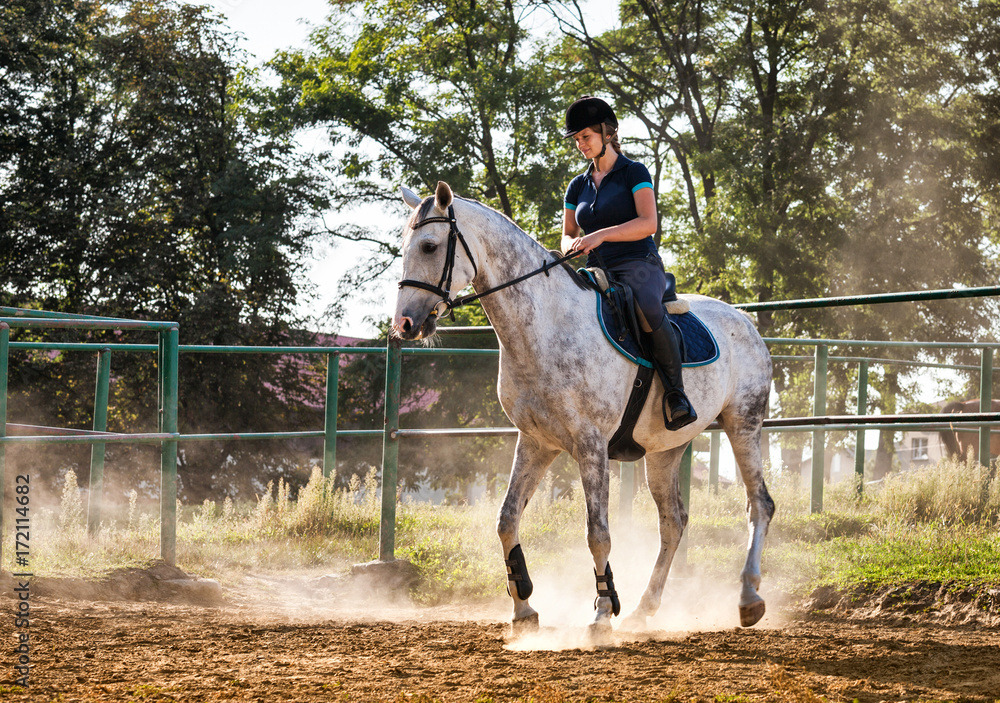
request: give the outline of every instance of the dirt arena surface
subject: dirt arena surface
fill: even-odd
[[[507,641],[506,604],[500,603],[473,612],[462,607],[426,608],[381,605],[369,608],[318,605],[315,598],[293,597],[278,584],[270,600],[229,591],[224,606],[208,607],[151,602],[82,601],[48,597],[31,599],[30,689],[13,690],[13,598],[0,598],[4,645],[0,655],[0,701],[274,701],[538,701],[821,701],[1000,701],[1000,631],[993,627],[849,619],[840,616],[769,613],[756,628],[715,627],[696,632],[656,630],[641,634],[616,632],[614,646],[598,649],[587,644],[584,625],[547,627],[544,612],[540,634],[514,642]]]

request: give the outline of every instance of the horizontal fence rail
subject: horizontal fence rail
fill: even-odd
[[[379,559],[393,560],[398,442],[405,438],[512,436],[519,432],[515,427],[399,428],[399,400],[402,356],[446,355],[498,357],[499,349],[403,347],[393,338],[384,346],[347,347],[290,346],[180,345],[176,322],[156,322],[0,307],[0,524],[2,528],[5,448],[7,444],[90,444],[93,448],[91,495],[96,503],[87,520],[93,530],[99,525],[101,485],[93,482],[96,467],[103,469],[103,449],[106,444],[159,444],[161,448],[161,557],[169,563],[175,563],[177,444],[183,442],[324,439],[323,474],[329,476],[335,464],[337,437],[381,437],[383,441],[382,478],[382,506]],[[813,416],[765,419],[766,431],[813,432],[812,510],[822,510],[824,432],[856,429],[858,437],[857,472],[863,472],[864,430],[885,429],[980,428],[980,461],[987,461],[990,427],[1000,422],[1000,413],[988,412],[992,383],[992,357],[1000,342],[941,342],[764,338],[767,345],[815,347],[815,355],[774,355],[775,361],[812,361],[816,366]],[[177,429],[178,354],[231,354],[326,355],[327,375],[324,429],[292,432],[241,432],[182,434]],[[105,418],[107,407],[107,372],[99,370],[93,431],[7,423],[7,361],[10,350],[75,351],[98,353],[100,369],[106,369],[112,352],[158,353],[158,432],[134,433],[109,432],[100,420],[102,391]],[[867,370],[870,363],[981,371],[982,413],[867,416]],[[383,429],[350,430],[336,428],[339,355],[386,354],[385,420]],[[751,312],[1000,296],[999,286],[758,303],[737,304],[733,307]],[[157,333],[159,343],[47,342],[10,342],[10,329],[134,330]],[[983,355],[980,366],[852,356],[830,356],[828,349],[850,347],[977,350]],[[826,368],[828,363],[859,363],[858,415],[826,416]],[[718,477],[718,443],[721,427],[716,422],[708,427],[712,450],[710,477]],[[441,335],[494,335],[491,326],[438,328]],[[681,486],[685,501],[690,499],[691,446],[682,462]],[[622,464],[623,499],[634,482],[633,464]]]
[[[979,427],[1000,423],[1000,413],[954,413],[950,414],[919,414],[859,416],[853,415],[792,417],[788,418],[768,418],[763,421],[763,430],[810,430],[821,428],[836,430],[846,430],[863,426],[867,429],[897,429],[901,426],[917,428],[945,428],[955,425]],[[400,429],[393,432],[393,437],[428,437],[433,436],[448,437],[491,436],[517,435],[517,427],[505,427],[445,428]],[[717,421],[705,427],[704,432],[720,432],[724,429]]]
[[[735,303],[733,307],[749,312],[835,307],[849,307],[864,305],[931,301],[995,296],[1000,295],[1000,286],[945,289],[848,296],[752,303]]]

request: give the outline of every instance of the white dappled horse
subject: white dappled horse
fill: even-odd
[[[393,333],[406,340],[426,338],[435,333],[437,319],[470,282],[477,293],[490,292],[481,301],[500,343],[498,399],[519,431],[508,489],[498,516],[498,531],[508,569],[515,632],[537,628],[538,616],[528,601],[532,589],[519,539],[519,524],[523,511],[550,464],[564,450],[578,462],[587,509],[587,538],[598,580],[596,615],[590,630],[599,636],[609,633],[611,617],[619,608],[608,563],[611,546],[608,518],[609,490],[608,442],[620,423],[637,367],[607,343],[595,313],[594,291],[582,287],[571,270],[561,265],[494,292],[489,290],[534,271],[556,258],[506,217],[481,203],[456,197],[443,181],[432,196],[423,200],[404,187],[403,200],[415,211],[402,233],[403,274],[393,322]],[[676,432],[665,431],[661,409],[662,386],[657,379],[634,430],[634,439],[646,449],[646,482],[658,509],[661,548],[642,598],[625,625],[639,629],[658,610],[671,562],[688,518],[680,496],[678,469],[685,447],[717,417],[728,435],[746,488],[749,540],[739,603],[741,623],[750,627],[762,617],[766,606],[758,593],[763,542],[775,508],[763,480],[760,438],[771,382],[771,360],[767,349],[748,316],[713,298],[685,295],[693,311],[713,333],[721,352],[717,362],[684,370],[685,389],[698,414],[698,421]]]

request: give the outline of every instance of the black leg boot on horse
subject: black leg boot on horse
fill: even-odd
[[[682,358],[676,334],[665,313],[656,327],[647,334],[652,350],[653,361],[658,371],[665,388],[662,410],[666,429],[672,431],[680,429],[697,420],[697,415],[684,390],[682,376]]]

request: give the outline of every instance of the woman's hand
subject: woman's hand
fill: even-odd
[[[574,251],[582,254],[586,254],[596,248],[602,243],[604,239],[600,231],[571,240],[567,253]]]

